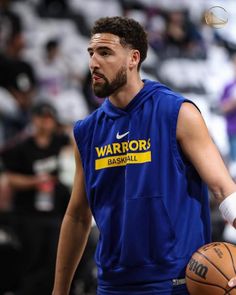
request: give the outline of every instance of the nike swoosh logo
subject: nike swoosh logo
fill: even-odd
[[[118,140],[123,138],[124,137],[129,134],[129,130],[128,132],[121,134],[118,133],[120,132],[117,132],[116,137]]]

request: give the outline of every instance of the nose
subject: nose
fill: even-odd
[[[93,54],[90,58],[89,62],[89,66],[90,70],[93,70],[99,68],[99,64],[95,54]]]

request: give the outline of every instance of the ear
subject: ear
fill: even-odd
[[[129,65],[130,69],[132,69],[136,67],[138,67],[138,66],[140,59],[140,52],[138,50],[134,49],[133,48],[130,52],[130,56]]]

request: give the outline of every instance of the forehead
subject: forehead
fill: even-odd
[[[88,49],[92,49],[94,50],[97,48],[106,46],[107,47],[122,47],[121,43],[120,42],[120,38],[117,36],[113,34],[109,33],[98,33],[93,35],[89,43],[89,45]]]

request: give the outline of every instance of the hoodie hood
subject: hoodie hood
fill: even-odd
[[[106,99],[102,105],[102,109],[110,118],[115,119],[120,117],[125,116],[131,113],[135,110],[154,94],[157,89],[160,88],[160,89],[164,86],[160,83],[148,80],[145,79],[144,81],[143,79],[144,85],[143,87],[124,109],[122,109],[114,106],[107,97]]]

